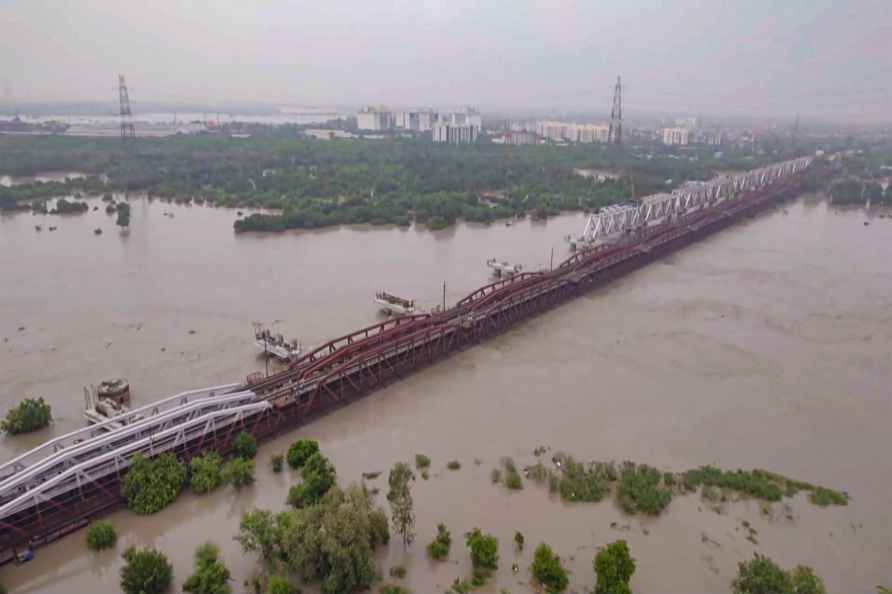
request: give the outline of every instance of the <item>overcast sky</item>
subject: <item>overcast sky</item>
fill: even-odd
[[[141,100],[194,101],[211,104],[252,101],[305,105],[414,104],[439,106],[471,103],[489,111],[506,108],[607,111],[617,73],[626,83],[625,109],[714,114],[748,114],[785,117],[795,113],[843,119],[889,120],[892,93],[892,0],[621,0],[543,1],[449,0],[380,2],[373,0],[147,0],[0,0],[0,92],[17,100],[116,100],[116,73],[126,73],[134,106]]]

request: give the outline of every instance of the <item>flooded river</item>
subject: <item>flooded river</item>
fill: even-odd
[[[877,583],[892,584],[892,460],[888,456],[892,410],[892,218],[869,219],[863,210],[836,210],[814,195],[750,220],[398,382],[260,448],[256,485],[239,493],[227,488],[202,498],[187,494],[155,517],[139,517],[122,510],[110,517],[121,533],[117,552],[87,553],[82,531],[38,551],[33,563],[0,568],[0,581],[14,592],[116,592],[121,549],[130,544],[151,544],[164,550],[173,562],[178,585],[191,573],[192,550],[207,539],[218,543],[238,585],[258,567],[232,540],[242,512],[256,506],[280,510],[294,476],[271,474],[267,460],[299,436],[316,438],[336,465],[343,485],[422,452],[433,458],[431,477],[414,484],[418,539],[407,549],[397,540],[379,554],[382,573],[398,563],[408,567],[407,585],[417,593],[443,592],[454,579],[471,574],[459,535],[477,526],[500,537],[500,570],[481,592],[531,592],[528,569],[536,542],[550,542],[570,570],[571,591],[582,591],[595,583],[591,560],[597,546],[625,537],[639,566],[631,584],[636,592],[727,592],[739,562],[759,550],[785,566],[812,565],[832,591],[872,592]],[[440,302],[445,281],[450,304],[487,280],[486,258],[505,258],[535,270],[567,256],[561,237],[582,228],[583,215],[489,227],[462,225],[436,233],[415,229],[347,228],[276,235],[233,235],[234,211],[132,199],[132,231],[121,236],[103,209],[80,216],[34,216],[26,212],[0,218],[0,409],[26,396],[43,395],[53,406],[55,425],[37,434],[0,440],[0,458],[6,459],[50,437],[82,426],[82,385],[120,374],[132,381],[134,406],[190,388],[241,380],[264,365],[253,353],[251,321],[260,321],[308,346],[378,320],[371,298],[384,289],[431,306]],[[765,516],[756,502],[734,502],[717,514],[696,496],[677,497],[659,519],[626,518],[613,503],[565,505],[529,481],[520,493],[492,485],[488,475],[504,455],[526,465],[539,444],[587,459],[632,459],[675,471],[710,462],[726,467],[761,467],[851,493],[849,507],[820,509],[799,498]],[[441,521],[453,532],[452,562],[433,564],[423,554]],[[515,554],[511,540],[516,529],[527,535],[527,552]],[[758,531],[758,545],[746,540],[745,519]],[[457,472],[444,468],[454,458],[463,464]],[[386,475],[368,484],[386,490]]]

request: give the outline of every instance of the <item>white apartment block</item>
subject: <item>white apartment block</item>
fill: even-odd
[[[550,121],[537,121],[535,127],[536,133],[543,137],[556,142],[564,141],[576,143],[584,143],[607,142],[609,127],[607,126],[590,124],[579,124],[570,122]]]
[[[479,136],[480,127],[472,124],[464,124],[456,125],[446,122],[441,121],[434,124],[432,130],[432,138],[434,142],[456,144],[470,144],[476,142]]]
[[[382,107],[365,107],[357,115],[357,126],[360,130],[375,131],[391,130],[394,126],[394,116],[391,112]]]
[[[670,145],[688,145],[690,132],[685,128],[665,128],[663,131],[663,144]]]

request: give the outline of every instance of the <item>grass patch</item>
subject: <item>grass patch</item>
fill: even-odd
[[[442,561],[448,557],[451,541],[451,536],[449,531],[443,523],[437,525],[438,533],[434,540],[427,546],[427,552],[429,557],[434,560]]]
[[[654,468],[644,465],[637,465],[631,462],[625,462],[622,466],[617,494],[619,504],[625,512],[631,514],[642,513],[657,515],[663,511],[672,500],[672,491],[661,484],[662,474]]]
[[[576,461],[567,455],[561,462],[559,475],[557,479],[557,490],[564,500],[572,502],[599,502],[609,493],[609,483],[617,479],[617,474],[613,464],[598,463],[584,464]]]
[[[821,506],[836,505],[847,505],[848,501],[848,497],[845,493],[841,493],[833,490],[822,487],[816,487],[809,495],[809,499],[813,504]]]
[[[402,586],[394,584],[383,584],[378,591],[381,594],[410,594],[410,591]]]

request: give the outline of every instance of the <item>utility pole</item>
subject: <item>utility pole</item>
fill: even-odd
[[[617,80],[615,86],[608,132],[608,144],[622,145],[622,88],[621,77],[617,75]]]
[[[132,116],[128,91],[124,75],[119,73],[119,93],[120,115],[120,134],[123,142],[128,140],[126,139],[135,137],[135,130],[132,121]]]

